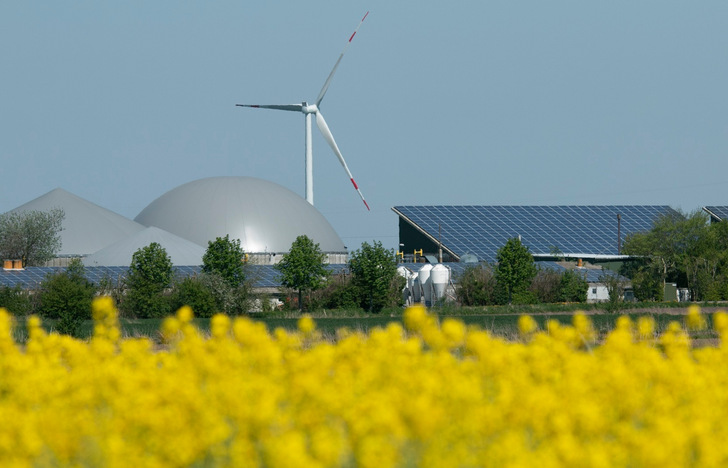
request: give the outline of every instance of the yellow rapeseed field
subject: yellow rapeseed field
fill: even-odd
[[[163,323],[163,347],[147,339],[121,338],[112,300],[106,297],[94,301],[95,336],[87,342],[42,331],[38,318],[28,319],[29,339],[23,347],[12,340],[12,316],[0,310],[0,467],[248,467],[324,467],[573,466],[577,467],[728,466],[728,348],[725,344],[693,350],[685,329],[706,327],[706,319],[693,307],[683,323],[673,322],[661,336],[655,336],[655,322],[645,317],[634,323],[622,316],[613,331],[598,345],[589,317],[577,313],[570,327],[552,321],[541,331],[529,316],[520,318],[521,341],[509,342],[450,318],[439,323],[422,307],[412,307],[405,312],[405,327],[396,324],[364,334],[341,329],[334,340],[323,340],[311,318],[301,318],[297,332],[267,330],[262,323],[219,315],[212,319],[210,336],[203,336],[191,325],[192,311],[186,307]],[[728,343],[728,315],[718,312],[712,320],[724,343]]]

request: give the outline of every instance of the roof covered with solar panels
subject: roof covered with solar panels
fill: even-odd
[[[717,222],[725,220],[728,220],[728,206],[706,206],[702,208],[705,212],[709,214],[712,222]]]
[[[632,233],[648,231],[659,216],[676,212],[668,206],[638,205],[599,205],[595,206],[396,206],[392,209],[406,225],[419,232],[436,245],[441,242],[443,250],[457,259],[466,254],[473,254],[481,261],[494,262],[498,251],[509,238],[519,237],[534,256],[553,256],[557,254],[569,257],[598,258],[615,258],[619,257],[618,244],[618,231],[621,244]],[[400,243],[402,243],[402,228],[400,228]]]

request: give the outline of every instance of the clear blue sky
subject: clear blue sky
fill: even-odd
[[[367,10],[371,11],[343,60],[321,108],[354,175],[373,210],[367,212],[332,152],[314,126],[315,202],[351,250],[365,241],[380,240],[389,248],[397,245],[398,220],[390,207],[408,204],[666,204],[689,212],[705,205],[728,205],[728,1],[655,1],[299,2],[188,2],[166,1],[89,2],[4,2],[0,7],[1,74],[0,101],[1,212],[60,187],[132,219],[162,193],[197,178],[224,175],[253,176],[273,181],[304,196],[304,121],[299,113],[234,108],[235,103],[287,104],[314,100],[353,29]]]

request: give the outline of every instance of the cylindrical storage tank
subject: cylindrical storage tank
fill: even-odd
[[[416,274],[413,278],[411,291],[412,293],[412,297],[413,303],[420,303],[422,299],[422,290],[419,278]]]
[[[450,277],[450,270],[445,266],[441,264],[437,264],[432,269],[430,273],[430,280],[432,284],[433,296],[433,302],[445,297],[445,293]]]
[[[7,270],[13,268],[13,264],[12,260],[4,260],[4,266],[3,268]]]
[[[23,269],[22,262],[22,260],[14,260],[13,259],[12,264],[13,269]]]
[[[433,267],[428,263],[421,267],[418,273],[418,277],[422,288],[424,299],[425,304],[428,308],[432,303],[432,291],[430,277],[431,271]]]
[[[405,305],[409,305],[409,295],[410,297],[409,281],[410,271],[406,267],[402,266],[397,266],[397,274],[405,279],[405,284],[402,291],[402,298]]]

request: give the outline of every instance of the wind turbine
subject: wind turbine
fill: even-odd
[[[305,188],[306,200],[313,205],[313,175],[312,134],[311,125],[312,115],[315,115],[317,125],[323,136],[338,158],[352,183],[368,210],[370,208],[354,179],[352,174],[348,167],[320,110],[320,106],[339,64],[357,32],[369,13],[367,12],[349,39],[346,45],[325,82],[314,104],[309,104],[305,101],[300,104],[282,105],[260,105],[238,104],[235,106],[289,111],[302,112],[305,117]]]

